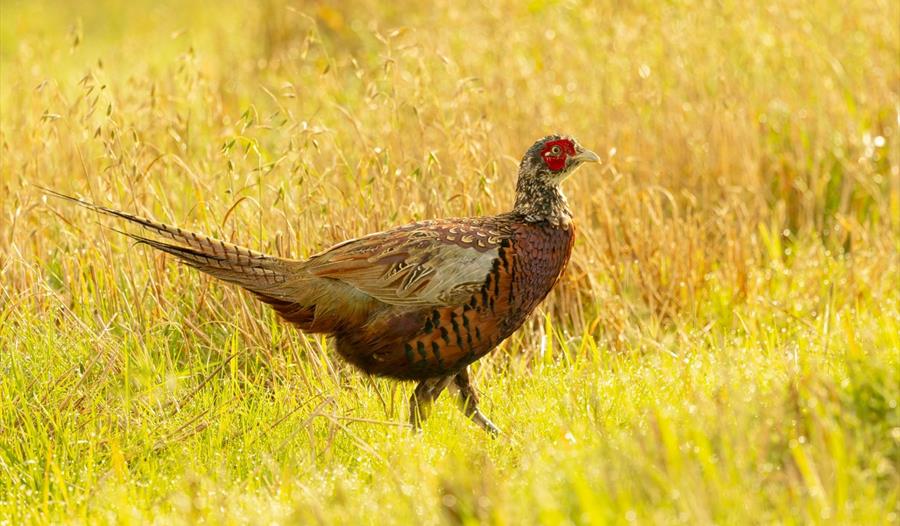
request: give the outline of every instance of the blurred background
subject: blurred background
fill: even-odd
[[[495,213],[511,205],[517,159],[536,138],[554,132],[571,133],[604,156],[605,169],[581,174],[567,184],[588,249],[576,254],[576,268],[586,271],[599,265],[625,279],[630,259],[643,266],[641,281],[656,289],[680,282],[694,290],[711,268],[728,264],[740,294],[747,294],[743,267],[801,233],[818,238],[830,250],[844,250],[898,228],[898,93],[900,89],[898,2],[574,2],[570,1],[405,3],[365,2],[329,3],[265,1],[250,8],[239,2],[5,2],[0,38],[2,62],[3,203],[0,239],[7,248],[31,235],[18,216],[38,199],[29,182],[120,204],[170,210],[170,219],[229,217],[219,228],[261,248],[302,254],[346,237],[422,217]],[[687,296],[648,290],[644,301],[665,317],[683,307]]]
[[[54,487],[45,449],[49,442],[72,461],[59,469],[73,480],[83,480],[81,439],[97,446],[99,470],[170,441],[220,449],[217,435],[175,433],[233,395],[228,389],[273,388],[225,412],[249,429],[310,393],[326,392],[349,414],[369,418],[375,411],[388,420],[402,418],[403,389],[351,375],[320,341],[277,328],[270,313],[247,297],[195,275],[103,228],[91,214],[45,198],[36,184],[274,253],[304,257],[338,241],[422,218],[499,213],[512,205],[518,159],[536,139],[555,131],[574,135],[604,160],[564,183],[580,234],[570,269],[542,311],[480,368],[480,383],[506,385],[488,401],[529,410],[512,376],[593,348],[599,363],[543,377],[619,399],[606,420],[562,424],[552,415],[536,427],[558,438],[573,430],[588,458],[603,458],[606,471],[589,472],[561,495],[614,480],[625,485],[603,505],[650,521],[683,517],[696,524],[736,509],[710,495],[747,498],[763,480],[777,488],[741,510],[771,509],[779,521],[821,508],[823,497],[836,513],[848,483],[881,473],[858,509],[881,511],[885,492],[898,477],[884,459],[896,459],[895,396],[900,235],[900,2],[895,0],[731,1],[298,1],[222,2],[138,0],[46,2],[3,0],[0,27],[0,326],[7,353],[4,391],[22,407],[0,429],[28,429],[5,460],[22,468],[11,503],[35,504],[24,488]],[[870,400],[856,391],[881,393],[876,410],[847,425],[842,408],[821,429],[860,428],[844,438],[862,448],[840,461],[826,431],[820,437],[820,467],[849,463],[860,478],[828,478],[817,486],[787,443],[768,443],[774,430],[717,397],[729,388],[750,393],[742,404],[768,409],[770,422],[798,422],[796,400]],[[666,463],[649,454],[645,474],[625,483],[634,472],[617,454],[645,432],[646,409],[673,408],[672,429],[702,421],[714,444],[732,432],[739,446],[715,454],[738,460],[717,478],[649,475]],[[85,440],[86,428],[70,421],[75,399],[82,411],[116,423]],[[515,495],[541,495],[542,478],[521,476],[523,489],[493,494],[493,503],[516,503]],[[203,398],[206,374],[220,366],[240,380]],[[667,515],[655,485],[700,499]],[[143,479],[177,471],[179,457],[166,454]],[[879,366],[849,374],[843,351]],[[188,411],[175,419],[157,405],[182,400]],[[632,458],[672,446],[663,434]],[[359,444],[346,437],[339,459],[357,458]],[[42,431],[48,410],[69,433]],[[590,450],[595,425],[613,449]],[[690,351],[711,362],[692,370],[681,357]],[[809,363],[797,358],[797,341],[812,342]],[[100,347],[118,358],[84,366]],[[679,383],[660,400],[645,397],[670,381]],[[384,454],[377,427],[365,439]],[[27,393],[47,392],[41,403],[24,404]],[[502,478],[472,482],[488,493]],[[551,488],[546,505],[566,507]],[[437,500],[456,485],[432,486]],[[683,385],[698,385],[703,397],[680,390]],[[763,471],[766,457],[784,478]],[[343,436],[327,423],[315,432]],[[767,352],[748,354],[758,340]],[[888,455],[868,460],[864,449]]]
[[[340,4],[266,1],[250,9],[242,3],[169,2],[5,2],[2,28],[3,184],[10,198],[1,205],[7,223],[37,195],[22,188],[28,182],[172,209],[179,219],[197,207],[220,219],[241,197],[255,200],[237,208],[225,228],[258,237],[263,223],[279,231],[284,247],[302,254],[310,247],[413,218],[498,212],[510,205],[517,161],[534,139],[552,132],[571,133],[604,156],[606,169],[582,174],[568,185],[587,243],[605,244],[609,235],[659,236],[656,244],[665,259],[693,249],[705,258],[753,257],[760,225],[773,237],[815,232],[829,248],[851,248],[853,234],[898,229],[898,16],[898,2],[734,3],[579,2],[419,3],[346,2]],[[692,270],[672,264],[677,281],[701,279],[708,269],[703,261]],[[675,244],[689,232],[701,237],[693,248]],[[9,246],[17,233],[7,227],[2,239]],[[581,254],[580,263],[609,263]]]

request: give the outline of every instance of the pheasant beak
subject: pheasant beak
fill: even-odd
[[[577,154],[571,158],[571,162],[580,164],[587,162],[600,162],[599,156],[590,150],[584,149]]]

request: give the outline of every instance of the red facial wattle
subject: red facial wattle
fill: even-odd
[[[554,172],[562,171],[566,166],[567,157],[576,155],[575,147],[572,141],[565,139],[553,141],[546,143],[541,152],[541,157],[549,169]]]

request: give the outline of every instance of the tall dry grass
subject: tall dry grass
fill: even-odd
[[[399,419],[405,388],[361,379],[333,357],[323,340],[292,334],[254,301],[142,249],[138,251],[89,213],[45,198],[36,184],[207,233],[263,251],[301,258],[343,239],[426,217],[493,214],[512,205],[517,159],[536,138],[552,132],[570,133],[603,156],[603,167],[585,169],[565,184],[580,233],[570,269],[541,312],[479,369],[485,386],[565,358],[600,360],[595,368],[568,372],[595,381],[593,374],[626,374],[651,390],[640,364],[658,354],[726,356],[757,340],[775,364],[808,335],[826,380],[789,384],[798,397],[836,398],[847,366],[834,353],[866,341],[880,364],[894,364],[900,234],[900,8],[896,1],[732,2],[389,2],[366,0],[336,4],[271,0],[257,5],[150,2],[29,3],[5,0],[0,28],[0,314],[4,368],[15,373],[1,391],[20,411],[6,413],[0,432],[17,438],[6,461],[39,451],[41,469],[15,479],[36,491],[56,485],[45,447],[64,437],[83,439],[79,413],[121,429],[140,425],[146,441],[98,430],[99,465],[126,481],[131,460],[197,439],[229,415],[265,398],[205,395],[217,378],[329,399],[312,414],[362,407],[354,418]],[[787,376],[770,379],[761,360],[746,381],[781,385]],[[645,413],[611,408],[617,421],[643,426]],[[766,501],[775,517],[798,517],[774,504],[792,498],[776,490]],[[654,415],[661,445],[679,417]],[[620,378],[606,395],[645,400]],[[705,501],[687,515],[701,521],[722,510]],[[66,491],[46,489],[45,518],[66,508],[50,502]],[[812,483],[801,467],[774,486]],[[634,492],[651,518],[655,490]],[[787,394],[770,418],[794,418]],[[710,365],[707,377],[743,378]],[[509,383],[509,407],[527,391]],[[737,453],[735,473],[756,469]],[[772,431],[751,430],[761,444]],[[47,430],[34,423],[52,413]],[[272,430],[288,415],[272,415]]]

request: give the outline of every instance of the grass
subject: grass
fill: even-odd
[[[900,61],[900,5],[896,1],[730,2],[438,2],[258,3],[81,2],[51,3],[2,0],[0,38],[0,523],[290,523],[897,524],[900,501]],[[537,314],[474,371],[486,412],[507,434],[492,441],[443,399],[419,436],[403,427],[411,385],[364,377],[337,359],[327,340],[296,333],[248,297],[132,243],[103,226],[122,226],[44,196],[33,185],[46,186],[274,253],[303,257],[340,240],[420,218],[497,213],[511,204],[517,159],[537,137],[556,130],[573,134],[604,157],[604,166],[582,170],[566,184],[580,233],[569,272]]]

